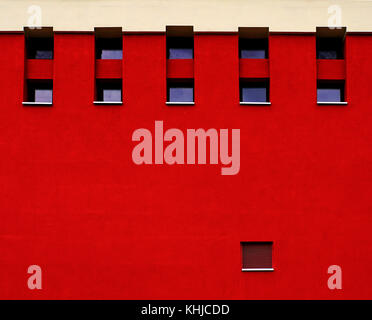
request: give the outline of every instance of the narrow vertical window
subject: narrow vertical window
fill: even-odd
[[[347,105],[346,98],[346,91],[345,87],[346,79],[346,66],[344,50],[344,45],[346,34],[346,27],[334,29],[330,29],[326,27],[317,27],[316,32],[317,77],[317,105]]]
[[[25,50],[24,54],[25,59],[24,68],[23,105],[36,106],[51,106],[53,103],[53,90],[54,38],[53,27],[32,28],[26,27],[24,28]]]

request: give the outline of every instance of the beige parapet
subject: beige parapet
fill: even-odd
[[[52,26],[54,31],[94,31],[94,27],[122,27],[123,31],[165,31],[167,25],[192,25],[195,32],[212,31],[238,32],[238,27],[269,27],[270,32],[315,32],[317,26],[339,25],[346,26],[348,32],[372,32],[372,0],[216,0],[51,0],[0,0],[0,31],[22,31],[24,27],[33,25]]]

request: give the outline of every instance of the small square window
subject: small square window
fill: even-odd
[[[168,80],[168,86],[167,101],[170,102],[193,102],[194,100],[194,87],[193,80],[184,80],[179,79],[175,80]]]
[[[343,40],[340,38],[321,38],[317,39],[317,59],[343,59],[344,56],[343,51],[344,51],[343,46]]]
[[[240,87],[240,101],[243,102],[269,102],[269,84],[268,80],[241,80]]]
[[[26,59],[53,59],[53,49],[54,45],[53,32],[53,28],[47,28],[35,29],[25,28],[25,41]]]
[[[271,271],[273,270],[272,261],[272,250],[273,242],[241,242],[242,254],[242,270],[248,270],[246,271],[253,270],[258,271],[262,270]]]
[[[318,81],[317,88],[317,102],[344,102],[344,81]]]
[[[96,59],[122,59],[122,42],[121,38],[96,38]]]
[[[167,37],[167,58],[170,59],[193,59],[193,37]]]
[[[52,103],[53,99],[53,84],[52,80],[28,80],[27,83],[27,102],[29,102]]]
[[[317,59],[344,59],[344,41],[346,34],[346,27],[343,27],[331,29],[327,27],[316,27],[316,51]]]
[[[240,38],[239,41],[239,50],[240,58],[243,59],[267,59],[268,57],[268,39],[248,39]]]
[[[122,100],[122,83],[121,79],[98,79],[96,83],[96,87],[97,101],[102,102],[121,102]]]
[[[123,49],[122,27],[95,27],[95,53],[96,59],[111,59],[118,60],[122,59]]]

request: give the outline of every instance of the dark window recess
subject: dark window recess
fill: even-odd
[[[318,81],[317,88],[317,101],[320,102],[343,102],[345,97],[344,96],[344,82],[342,81]]]
[[[26,55],[28,59],[53,59],[53,48],[54,42],[52,37],[34,38],[36,37],[27,37],[26,40]]]
[[[167,101],[170,102],[193,102],[194,100],[194,85],[192,80],[182,80],[178,79],[176,80],[168,80]]]
[[[193,51],[194,43],[193,45],[194,40],[193,37],[167,37],[167,58],[170,59],[193,59]]]
[[[240,101],[243,102],[269,102],[269,81],[260,81],[262,80],[256,81],[250,81],[252,80],[246,81],[242,80],[240,83]]]
[[[257,268],[272,268],[272,242],[241,242],[242,250],[242,269]]]
[[[120,38],[96,38],[96,59],[122,59],[122,39]]]
[[[318,38],[317,41],[317,59],[343,59],[344,57],[344,42],[342,38]]]
[[[122,100],[122,83],[121,79],[100,79],[96,81],[96,87],[97,101],[106,102],[121,102]]]
[[[239,41],[239,57],[243,59],[267,59],[268,57],[268,39],[248,39],[240,38]]]
[[[27,102],[50,102],[50,104],[53,100],[53,84],[52,80],[28,80],[27,83]]]

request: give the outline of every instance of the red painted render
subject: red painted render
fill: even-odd
[[[346,36],[347,107],[317,106],[316,101],[317,65],[315,51],[315,35],[270,35],[270,106],[264,108],[239,105],[238,35],[195,35],[194,52],[195,106],[166,106],[166,74],[165,35],[123,35],[123,106],[93,106],[95,67],[93,34],[60,34],[55,34],[53,72],[54,102],[52,107],[22,107],[24,68],[24,39],[22,34],[0,34],[0,109],[0,172],[1,176],[0,197],[1,218],[0,229],[0,298],[13,299],[284,299],[372,299],[371,255],[372,127],[372,97],[369,86],[372,78],[372,36]],[[133,131],[139,128],[153,129],[155,120],[163,120],[165,129],[178,128],[184,131],[188,128],[237,128],[241,130],[241,169],[237,176],[222,176],[218,165],[135,165],[130,155],[135,144],[131,139]],[[273,272],[241,272],[241,241],[273,241]],[[43,290],[27,289],[27,267],[34,263],[43,269]],[[343,290],[329,290],[327,268],[334,264],[341,266],[343,273]]]
[[[192,59],[167,59],[167,78],[178,78],[182,79],[189,78],[193,78],[194,76],[194,60]]]
[[[37,59],[26,59],[25,74],[25,78],[28,79],[52,79],[53,77],[53,60],[49,60],[45,59],[41,60]]]
[[[327,80],[344,80],[346,76],[345,71],[345,59],[335,60],[326,60],[320,59],[318,60],[317,61],[317,75],[318,79]]]
[[[240,73],[239,73],[241,78],[269,78],[269,59],[239,59],[239,67]]]
[[[112,59],[106,60],[96,59],[95,61],[96,65],[95,66],[96,70],[95,77],[98,79],[118,79],[122,78],[122,60],[116,60]]]

